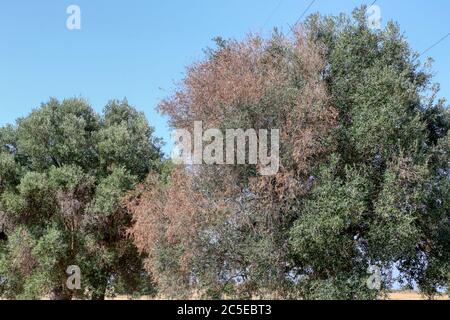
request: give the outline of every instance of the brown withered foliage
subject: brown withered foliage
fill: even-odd
[[[32,252],[33,247],[32,246],[32,240],[28,231],[24,229],[20,229],[20,238],[22,241],[23,246],[19,247],[15,247],[12,251],[9,258],[10,258],[15,271],[19,274],[24,277],[30,276],[33,272],[37,265],[37,262]]]
[[[159,106],[159,110],[170,117],[170,125],[175,128],[192,129],[193,121],[203,121],[204,128],[245,128],[262,129],[279,128],[281,132],[281,143],[284,153],[283,166],[288,170],[293,170],[297,173],[306,174],[324,152],[328,152],[330,145],[325,142],[335,124],[337,112],[330,104],[325,84],[322,80],[322,73],[325,68],[325,62],[322,56],[322,49],[307,39],[299,28],[294,35],[294,41],[290,41],[281,36],[276,36],[268,40],[264,40],[257,36],[250,36],[242,42],[232,41],[228,42],[209,59],[195,64],[187,69],[187,75],[180,88],[172,98],[163,101]]]
[[[277,234],[297,215],[295,202],[308,194],[312,183],[312,170],[321,163],[334,148],[333,134],[336,124],[337,111],[331,106],[322,76],[325,66],[322,48],[310,42],[299,28],[291,40],[278,34],[267,40],[250,34],[244,41],[224,41],[206,59],[189,67],[186,76],[179,89],[172,97],[161,102],[158,110],[169,116],[172,128],[192,130],[194,121],[203,121],[203,128],[236,129],[280,129],[280,169],[277,175],[264,177],[258,174],[257,167],[248,165],[179,167],[174,171],[168,184],[164,185],[154,176],[127,198],[127,207],[133,214],[135,223],[130,232],[138,248],[148,255],[147,266],[161,286],[165,272],[174,272],[159,259],[158,252],[163,244],[181,249],[182,254],[173,257],[177,265],[176,272],[186,277],[184,282],[191,286],[207,281],[207,288],[222,288],[237,278],[245,280],[240,290],[255,291],[257,279],[248,274],[266,262],[278,267],[277,275],[267,274],[267,278],[283,281],[287,260],[284,253],[287,240]],[[253,254],[248,238],[270,242],[251,259],[243,256]]]
[[[128,196],[126,201],[127,209],[133,213],[135,223],[130,232],[133,237],[138,248],[142,251],[148,253],[147,268],[153,269],[152,260],[155,255],[154,250],[154,245],[159,241],[165,238],[170,245],[175,245],[181,243],[188,246],[196,231],[196,217],[199,209],[204,200],[201,195],[192,190],[191,178],[183,172],[178,170],[173,172],[170,185],[165,186],[161,185],[156,175],[150,175],[145,184],[140,186]],[[188,259],[184,256],[183,260]],[[155,270],[152,271],[156,274]]]

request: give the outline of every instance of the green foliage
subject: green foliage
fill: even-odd
[[[143,224],[133,230],[138,247],[149,254],[148,263],[164,293],[174,297],[184,296],[195,290],[208,298],[238,297],[249,298],[265,296],[317,299],[374,299],[386,294],[394,282],[390,273],[395,267],[399,272],[398,280],[431,296],[448,289],[450,281],[450,235],[449,112],[444,100],[435,101],[440,86],[432,84],[432,73],[428,65],[422,65],[396,24],[390,22],[384,30],[372,31],[368,26],[364,6],[353,11],[353,17],[311,15],[290,40],[276,32],[267,42],[257,37],[251,37],[241,42],[218,39],[217,50],[208,50],[206,60],[191,67],[182,86],[172,98],[161,102],[160,109],[168,115],[172,126],[189,130],[193,120],[202,120],[207,125],[222,128],[281,128],[281,171],[273,177],[261,177],[254,166],[215,168],[205,166],[184,172],[193,180],[177,176],[162,183],[169,186],[161,199],[154,200],[152,180],[146,185],[143,197],[137,196],[134,217]],[[368,267],[381,268],[380,287],[370,287]],[[182,180],[197,194],[182,192],[180,197],[172,190],[183,185]]]
[[[299,292],[309,297],[322,298],[360,298],[367,295],[367,287],[358,285],[367,280],[366,267],[374,264],[391,271],[395,264],[400,270],[400,281],[418,285],[423,292],[432,295],[448,287],[450,273],[448,249],[449,230],[448,189],[449,180],[448,133],[450,122],[444,100],[434,101],[439,86],[430,86],[432,75],[419,64],[397,26],[391,22],[383,31],[373,32],[368,29],[364,16],[364,7],[354,11],[354,22],[346,17],[329,17],[311,16],[306,24],[307,33],[314,41],[325,42],[329,64],[327,78],[334,105],[339,108],[338,152],[340,161],[331,161],[329,167],[320,173],[312,192],[290,233],[290,243],[297,263],[307,271],[298,283]],[[391,279],[383,274],[380,294],[390,287]],[[349,291],[342,287],[347,278]]]
[[[28,231],[22,227],[18,227],[13,232],[9,233],[8,242],[6,245],[2,245],[0,252],[0,273],[2,276],[0,291],[5,298],[14,298],[23,293],[26,281],[27,278],[31,276],[36,263],[32,254],[32,250],[35,245],[35,241]]]
[[[104,298],[109,283],[120,281],[120,287],[150,288],[152,284],[148,274],[143,271],[141,256],[126,235],[126,230],[131,224],[129,213],[121,206],[122,196],[151,171],[158,169],[161,156],[157,142],[152,136],[153,131],[143,115],[125,102],[112,102],[106,107],[104,116],[96,114],[85,100],[76,98],[59,102],[55,98],[32,111],[30,115],[17,121],[17,126],[7,126],[0,129],[1,150],[0,155],[0,214],[2,230],[6,233],[7,240],[0,242],[0,293],[7,298],[34,299],[45,297],[70,299],[75,296],[97,299]],[[67,275],[66,270],[69,265],[77,265],[81,268],[82,290],[70,291],[66,286]],[[141,276],[133,277],[129,276],[131,270]]]
[[[120,207],[121,203],[126,191],[132,189],[136,178],[130,175],[123,169],[119,168],[114,170],[109,176],[101,180],[96,189],[95,196],[89,209],[89,211],[95,214],[110,215],[116,212],[118,207]]]
[[[19,178],[20,174],[20,167],[16,164],[14,155],[6,152],[0,152],[0,189],[16,184]]]
[[[20,215],[20,214],[24,209],[26,205],[26,200],[22,197],[16,193],[10,191],[6,191],[2,193],[1,197],[2,207],[8,214],[15,215]]]
[[[159,159],[159,150],[155,147],[160,141],[152,137],[154,129],[149,126],[143,113],[137,112],[134,108],[130,107],[126,101],[111,101],[105,108],[104,112],[103,127],[98,133],[98,149],[100,164],[111,170],[110,166],[123,166],[141,179],[145,178],[149,171],[151,170],[154,159]]]
[[[26,156],[30,163],[31,169],[38,170],[45,170],[53,165],[58,167],[64,164],[76,164],[85,169],[89,169],[89,166],[96,162],[95,148],[95,133],[99,128],[99,119],[87,102],[80,99],[74,99],[64,100],[62,104],[55,99],[51,99],[48,103],[42,105],[39,109],[35,109],[28,117],[18,120],[18,136],[17,143],[18,153]]]
[[[104,298],[106,294],[133,293],[155,293],[154,279],[160,292],[176,298],[187,297],[194,291],[204,298],[251,298],[267,296],[314,299],[374,299],[387,293],[393,281],[389,273],[395,267],[403,284],[417,287],[431,297],[450,288],[450,112],[443,99],[435,101],[440,86],[432,84],[432,73],[427,65],[422,65],[396,24],[390,22],[384,30],[372,31],[367,26],[364,6],[355,10],[352,17],[341,15],[337,17],[310,16],[299,33],[292,42],[277,32],[266,42],[255,36],[241,42],[217,39],[218,48],[207,52],[207,60],[190,68],[183,88],[173,98],[162,102],[160,109],[168,114],[173,126],[189,129],[195,119],[220,128],[281,128],[281,171],[273,177],[262,177],[255,166],[204,166],[195,169],[177,170],[170,161],[161,161],[160,143],[143,115],[124,101],[110,101],[100,116],[82,99],[50,100],[28,116],[0,129],[0,231],[7,236],[0,243],[0,296],[8,298]],[[82,270],[82,290],[74,293],[65,287],[66,267],[77,264]],[[370,266],[378,266],[382,272],[380,288],[367,287]],[[136,189],[125,204],[122,199],[131,189]]]
[[[353,257],[358,256],[358,248],[357,244],[359,229],[364,222],[367,211],[370,184],[363,174],[354,169],[346,168],[343,179],[337,176],[337,162],[335,158],[328,167],[324,167],[319,174],[316,188],[312,191],[311,196],[305,203],[301,215],[291,230],[291,243],[295,256],[301,261],[305,268],[312,268],[318,274],[326,277],[340,273],[340,270],[347,269],[351,270],[356,266]]]
[[[427,212],[424,203],[426,195],[426,191],[423,184],[426,178],[426,168],[415,166],[400,158],[399,163],[389,164],[384,176],[384,181],[382,189],[374,204],[373,219],[367,236],[369,245],[369,251],[374,258],[384,262],[389,262],[402,260],[415,255],[416,246],[420,241],[423,236],[418,222],[422,215]]]
[[[82,168],[75,165],[66,165],[61,167],[51,167],[49,171],[49,178],[48,176],[49,183],[55,190],[72,191],[77,190],[81,185],[93,186],[95,182],[95,178],[89,175],[84,173]]]
[[[407,150],[412,152],[423,145],[425,125],[421,120],[419,110],[413,107],[419,98],[416,87],[407,77],[404,73],[400,73],[391,66],[377,66],[365,72],[365,81],[358,84],[353,95],[352,107],[349,111],[351,123],[347,131],[350,143],[355,149],[356,153],[366,160],[379,155],[386,159],[390,158],[401,150]]]

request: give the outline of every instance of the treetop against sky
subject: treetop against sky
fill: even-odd
[[[308,7],[305,15],[316,12],[328,14],[350,13],[354,7],[373,2],[357,0],[317,0],[309,7],[311,0],[272,0],[268,1],[248,0],[215,1],[197,0],[187,2],[181,0],[157,2],[144,0],[124,1],[44,1],[34,2],[19,0],[2,3],[0,14],[0,38],[4,44],[0,53],[0,91],[3,101],[0,110],[0,124],[11,123],[18,117],[27,115],[30,111],[51,96],[60,99],[77,96],[87,97],[96,110],[100,111],[109,99],[127,97],[130,103],[146,113],[150,123],[156,130],[156,135],[163,138],[168,143],[164,149],[167,153],[171,145],[167,118],[158,114],[155,109],[160,100],[170,94],[175,84],[182,79],[187,65],[203,57],[203,49],[213,45],[212,39],[218,36],[225,38],[241,38],[248,32],[262,32],[265,37],[269,35],[273,27],[278,27],[287,32]],[[448,22],[450,3],[446,0],[398,0],[394,1],[380,0],[375,3],[380,9],[382,27],[390,20],[398,21],[414,49],[421,53],[450,32]],[[425,54],[421,59],[429,55],[435,59],[436,81],[442,84],[442,96],[450,96],[450,65],[448,58],[450,43],[448,38]],[[76,4],[81,10],[81,30],[69,30],[66,26],[68,6]]]

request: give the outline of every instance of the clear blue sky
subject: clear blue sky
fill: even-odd
[[[13,122],[17,117],[24,116],[51,96],[61,99],[76,96],[82,96],[88,99],[97,111],[101,111],[109,99],[127,97],[130,103],[145,112],[157,135],[169,141],[169,130],[164,119],[156,113],[155,107],[162,98],[170,94],[175,82],[181,79],[186,66],[202,57],[204,48],[212,45],[211,39],[217,36],[240,38],[250,31],[268,33],[272,27],[277,26],[285,30],[298,19],[311,0],[166,0],[70,0],[15,0],[1,2],[0,12],[0,125]],[[422,51],[450,32],[450,0],[377,0],[382,12],[383,24],[392,19],[398,21],[415,50]],[[426,54],[435,58],[436,80],[442,84],[442,96],[450,97],[450,37]],[[318,11],[325,14],[349,13],[354,7],[373,0],[317,0],[311,8],[310,13]],[[81,30],[70,31],[66,27],[66,9],[71,3],[81,7]]]

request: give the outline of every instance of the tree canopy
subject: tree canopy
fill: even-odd
[[[428,66],[420,63],[396,24],[390,22],[384,30],[374,31],[368,27],[364,7],[354,10],[353,17],[312,15],[288,37],[276,31],[268,40],[252,34],[242,41],[218,39],[216,48],[208,50],[206,58],[187,69],[186,76],[175,93],[160,104],[160,111],[169,116],[172,127],[191,130],[195,121],[203,121],[204,128],[280,128],[280,171],[269,177],[260,175],[255,165],[177,167],[168,180],[162,181],[155,176],[133,192],[127,201],[136,221],[131,230],[138,248],[147,254],[146,267],[154,276],[160,290],[170,297],[186,297],[195,293],[211,298],[236,297],[251,298],[265,296],[317,299],[374,299],[388,292],[394,283],[389,271],[399,269],[398,281],[419,287],[424,294],[432,295],[447,290],[450,278],[449,141],[450,115],[443,99],[436,99],[439,86],[432,84],[432,74]],[[381,286],[375,290],[366,285],[372,267],[381,269]]]
[[[362,7],[354,10],[353,15],[328,16],[312,15],[286,35],[276,30],[268,39],[252,34],[241,40],[216,38],[216,47],[208,49],[203,59],[187,68],[185,77],[176,90],[159,104],[159,111],[168,117],[172,128],[193,131],[194,121],[202,121],[204,129],[280,129],[280,169],[275,175],[261,175],[259,164],[211,165],[176,165],[165,159],[160,149],[161,145],[144,115],[124,101],[111,100],[99,115],[81,98],[62,100],[51,99],[14,124],[0,128],[0,296],[8,298],[38,298],[49,296],[55,299],[85,298],[100,299],[115,292],[150,294],[155,292],[166,298],[262,298],[325,299],[376,299],[388,293],[394,282],[417,287],[429,297],[450,290],[450,112],[445,100],[439,98],[439,85],[433,83],[433,74],[429,63],[422,63],[396,24],[390,21],[383,30],[371,30]],[[82,290],[71,290],[66,285],[68,266],[79,266],[82,278]],[[373,268],[380,270],[380,287],[368,286]],[[392,276],[392,269],[399,273],[395,280]]]
[[[126,233],[131,221],[130,213],[121,205],[122,197],[150,172],[157,172],[161,166],[161,154],[158,140],[153,137],[153,129],[148,124],[143,114],[138,112],[125,101],[112,101],[105,107],[102,115],[95,113],[86,100],[75,98],[60,102],[52,99],[31,112],[29,116],[18,120],[16,126],[7,126],[0,129],[0,224],[6,237],[0,244],[0,293],[7,298],[37,298],[48,296],[56,298],[89,297],[96,299],[103,298],[108,290],[113,287],[119,290],[139,291],[144,287],[152,289],[151,278],[143,270],[140,255]],[[81,290],[71,292],[66,285],[67,276],[66,269],[72,264],[80,267],[83,286]]]

